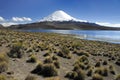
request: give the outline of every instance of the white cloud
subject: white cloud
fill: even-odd
[[[7,27],[13,25],[22,24],[27,22],[32,21],[32,19],[28,17],[12,17],[12,19],[10,20],[6,20],[2,17],[0,15],[0,24],[1,24],[5,27]]]
[[[110,27],[120,27],[120,23],[116,24],[114,24],[106,22],[96,22],[96,24],[97,24]]]
[[[17,25],[19,23],[9,22],[2,22],[4,23],[0,23],[5,27],[7,27],[13,25]]]
[[[12,21],[17,22],[30,21],[32,21],[32,19],[27,17],[12,17]]]
[[[32,19],[27,17],[23,17],[24,20],[27,21],[32,21]]]
[[[0,22],[2,21],[6,21],[5,20],[4,18],[0,16]]]

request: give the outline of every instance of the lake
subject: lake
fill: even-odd
[[[120,31],[112,31],[102,30],[104,31],[98,30],[41,30],[37,29],[39,30],[26,30],[24,31],[33,32],[40,32],[55,33],[66,34],[70,34],[77,35],[74,37],[79,38],[90,40],[93,40],[102,41],[114,43],[119,43],[120,45]]]

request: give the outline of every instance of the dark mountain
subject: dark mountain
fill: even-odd
[[[120,28],[110,27],[101,26],[94,23],[83,22],[69,21],[62,21],[64,22],[56,21],[51,21],[53,22],[47,21],[43,21],[45,22],[40,22],[27,24],[13,25],[8,28],[13,29],[52,29],[61,30],[59,29],[68,30],[76,30],[74,29],[83,30],[120,30]]]

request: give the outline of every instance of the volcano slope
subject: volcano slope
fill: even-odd
[[[93,41],[77,39],[70,35],[64,35],[52,33],[39,33],[21,32],[9,30],[0,30],[0,80],[120,80],[120,44],[114,44],[105,42]]]

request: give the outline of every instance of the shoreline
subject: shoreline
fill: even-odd
[[[25,30],[25,31],[24,30],[19,30],[24,32],[38,32],[39,33],[39,32],[43,32],[44,33],[45,32],[45,33],[56,33],[56,34],[61,34],[61,35],[70,35],[76,38],[84,39],[84,40],[102,41],[102,42],[109,42],[109,43],[120,44],[120,39],[110,38],[110,37],[105,37],[107,35],[103,36],[103,35],[98,35],[99,36],[91,35],[91,34],[87,34],[87,33],[80,33],[80,32],[78,32],[79,30],[76,32],[75,34],[73,29],[73,33],[71,33],[72,30],[68,30],[67,32],[66,30],[61,30],[59,31],[59,30],[45,30],[44,29],[43,30],[41,29],[41,30]],[[88,32],[92,30],[80,30],[80,31],[88,31]],[[102,36],[101,38],[100,36]],[[63,33],[62,32],[63,31]],[[69,31],[71,31],[69,32]],[[100,31],[101,32],[101,31]],[[77,32],[78,32],[78,33]]]

